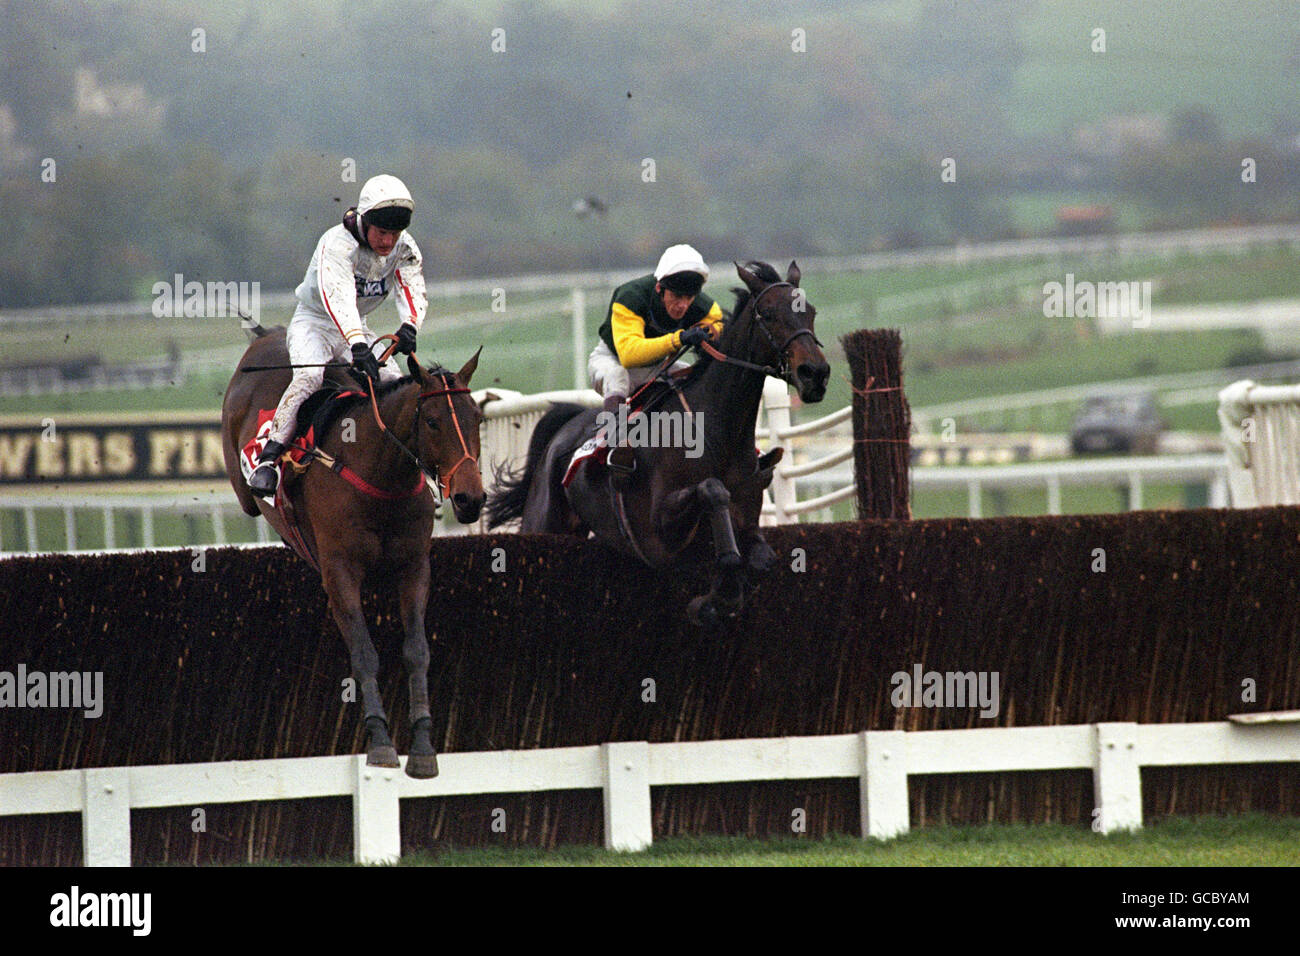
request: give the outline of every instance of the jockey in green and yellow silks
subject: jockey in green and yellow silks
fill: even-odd
[[[631,392],[642,385],[664,359],[684,345],[697,345],[707,338],[717,339],[726,318],[719,305],[701,290],[710,272],[699,253],[688,244],[670,246],[661,257],[654,273],[625,282],[614,290],[608,312],[599,330],[600,340],[589,356],[588,369],[590,385],[604,397],[604,411],[617,414],[618,407]],[[631,470],[630,449],[617,448],[610,452],[609,463],[618,470]],[[686,363],[676,362],[672,369],[687,367]]]

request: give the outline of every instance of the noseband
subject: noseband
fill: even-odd
[[[427,398],[445,396],[456,432],[462,448],[462,457],[442,476],[435,465],[434,474],[441,486],[443,499],[450,497],[449,485],[452,478],[459,467],[467,461],[477,463],[477,458],[470,454],[451,396],[455,394],[468,393],[470,389],[463,387],[452,387],[451,382],[452,378],[451,373],[444,371],[433,373],[442,380],[443,387],[439,389],[432,389],[419,394],[416,401],[416,420],[415,424],[417,429],[423,416],[422,403]],[[417,440],[417,453],[414,458],[423,471],[423,465],[419,460]]]
[[[468,393],[469,388],[452,386],[453,374],[442,368],[431,374],[427,372],[412,352],[409,358],[420,371],[422,380],[435,377],[441,381],[443,388],[421,392],[416,398],[416,413],[412,436],[416,441],[416,449],[414,453],[399,439],[390,432],[381,418],[376,400],[374,383],[370,382],[369,395],[375,419],[382,433],[390,437],[400,450],[414,463],[421,473],[434,479],[443,500],[450,497],[449,485],[451,479],[460,466],[467,461],[477,463],[477,458],[470,454],[451,396],[455,394]],[[462,456],[447,472],[445,476],[440,476],[436,463],[431,474],[419,457],[418,428],[423,417],[422,404],[426,398],[446,396],[451,416],[462,450]],[[381,364],[387,362],[397,346],[397,336],[391,334],[379,337],[376,341],[391,340],[391,344],[379,360]]]

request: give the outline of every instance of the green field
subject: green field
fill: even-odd
[[[1300,295],[1300,254],[1290,249],[1262,248],[1242,257],[1223,255],[1155,260],[984,263],[804,276],[808,299],[817,309],[817,329],[834,367],[829,392],[819,410],[830,411],[848,402],[849,388],[839,337],[862,327],[896,327],[903,332],[907,394],[913,406],[1139,376],[1205,370],[1288,357],[1269,354],[1255,331],[1147,332],[1100,338],[1087,322],[1042,316],[1041,283],[1073,271],[1077,279],[1156,281],[1160,302],[1216,302]],[[484,349],[476,386],[495,385],[527,393],[573,386],[570,316],[563,309],[540,317],[513,318],[511,308],[527,304],[527,297],[510,294],[500,319],[462,329],[441,327],[458,310],[486,312],[491,298],[430,303],[430,327],[421,337],[421,356],[458,368],[480,344]],[[236,322],[212,319],[149,319],[68,330],[68,341],[54,344],[56,355],[102,354],[106,360],[161,357],[172,338],[183,350],[225,348],[236,353],[244,340]],[[217,409],[230,374],[219,371],[195,375],[163,390],[0,398],[0,413],[52,413],[83,410]],[[21,328],[0,328],[0,362],[13,363],[48,356],[50,333]],[[587,344],[594,342],[598,315],[605,307],[607,290],[588,291]],[[934,298],[909,308],[887,308],[891,296],[932,289]],[[731,279],[718,275],[709,288],[729,306]],[[372,319],[373,328],[386,331],[397,318],[385,306]],[[288,316],[262,315],[265,324],[287,321]],[[971,285],[989,284],[989,293],[970,292]],[[1207,417],[1204,429],[1218,427]]]
[[[903,335],[905,388],[911,407],[1152,375],[1190,373],[1296,357],[1268,349],[1258,332],[1249,329],[1179,332],[1147,330],[1102,337],[1088,321],[1047,318],[1042,313],[1042,283],[1073,272],[1078,280],[1152,280],[1158,302],[1216,302],[1300,296],[1300,249],[1261,245],[1242,255],[1219,254],[1118,260],[1105,252],[1086,260],[1031,260],[885,268],[855,273],[806,273],[804,281],[833,370],[827,397],[821,405],[794,409],[795,421],[806,421],[845,406],[850,399],[848,375],[838,337],[860,328],[897,327]],[[430,301],[430,325],[421,336],[421,357],[457,367],[481,344],[483,355],[474,386],[497,386],[527,393],[573,387],[569,313],[563,308],[536,316],[513,314],[540,299],[564,301],[564,294],[518,295],[504,278],[507,308],[497,318],[489,295]],[[234,360],[245,340],[235,320],[141,318],[114,323],[90,322],[51,344],[66,355],[99,354],[111,359],[160,357],[172,340],[188,355],[221,348]],[[0,397],[0,414],[57,415],[81,411],[218,410],[231,373],[218,367],[155,390]],[[27,362],[50,348],[48,328],[0,326],[0,362]],[[1066,513],[1112,512],[1127,507],[1123,488],[1064,488],[1061,502]],[[210,539],[211,520],[203,509],[198,501],[194,518],[158,516],[155,531],[158,545]],[[984,492],[982,514],[1040,514],[1046,509],[1046,491]],[[1165,408],[1170,427],[1182,431],[1218,432],[1214,401]],[[915,494],[912,508],[917,518],[967,514],[967,493],[922,491]],[[1144,508],[1204,505],[1204,489],[1149,485],[1144,491]],[[62,547],[64,518],[59,511],[42,511],[37,517],[39,547]],[[106,541],[101,514],[80,511],[75,521],[80,545],[99,548]],[[1066,432],[1075,409],[1061,404],[1040,414],[1033,427],[1046,432]],[[0,543],[9,548],[27,539],[20,513],[0,512]],[[606,303],[607,290],[591,289],[587,296],[587,346]],[[117,528],[115,546],[138,546],[139,527],[126,523]],[[729,305],[732,280],[719,274],[709,286],[714,295]],[[847,501],[813,518],[844,520],[854,515]],[[251,533],[233,521],[227,531],[229,541],[251,540]],[[383,308],[371,322],[384,331],[395,317]],[[473,327],[456,328],[454,314],[474,314]],[[267,325],[289,318],[263,313]]]
[[[766,840],[731,837],[666,838],[640,853],[617,853],[590,846],[564,846],[549,850],[526,848],[441,849],[402,857],[402,866],[1042,866],[1117,867],[1148,866],[1300,866],[1300,819],[1269,817],[1253,814],[1220,818],[1172,818],[1137,832],[1100,836],[1083,827],[1048,824],[924,828],[887,842],[842,836],[820,839],[794,837]]]

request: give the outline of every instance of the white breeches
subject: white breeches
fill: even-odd
[[[313,366],[294,369],[292,381],[279,401],[269,438],[283,444],[291,439],[298,410],[306,399],[323,385],[325,370],[318,363],[337,362],[351,363],[352,359],[350,348],[330,317],[308,310],[300,302],[287,329],[287,345],[291,364]],[[381,383],[402,377],[395,360],[391,359],[380,367]],[[373,342],[375,337],[363,321],[367,342]]]
[[[604,397],[616,395],[626,396],[646,382],[662,362],[626,369],[602,339],[597,344],[590,354],[588,362],[588,370],[590,386]],[[688,363],[677,361],[672,367],[673,371],[689,367]]]

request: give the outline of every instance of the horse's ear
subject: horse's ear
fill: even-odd
[[[427,381],[427,377],[422,366],[416,360],[414,355],[408,353],[407,362],[408,370],[411,376],[418,381],[423,382]]]
[[[745,267],[733,261],[739,277],[753,294],[757,294],[765,287],[763,282],[751,271]]]
[[[788,269],[786,279],[793,287],[798,287],[801,277],[801,272],[796,262],[792,260]]]
[[[457,374],[457,378],[460,383],[461,387],[467,387],[477,367],[479,356],[482,350],[481,345],[468,362],[462,368]]]

